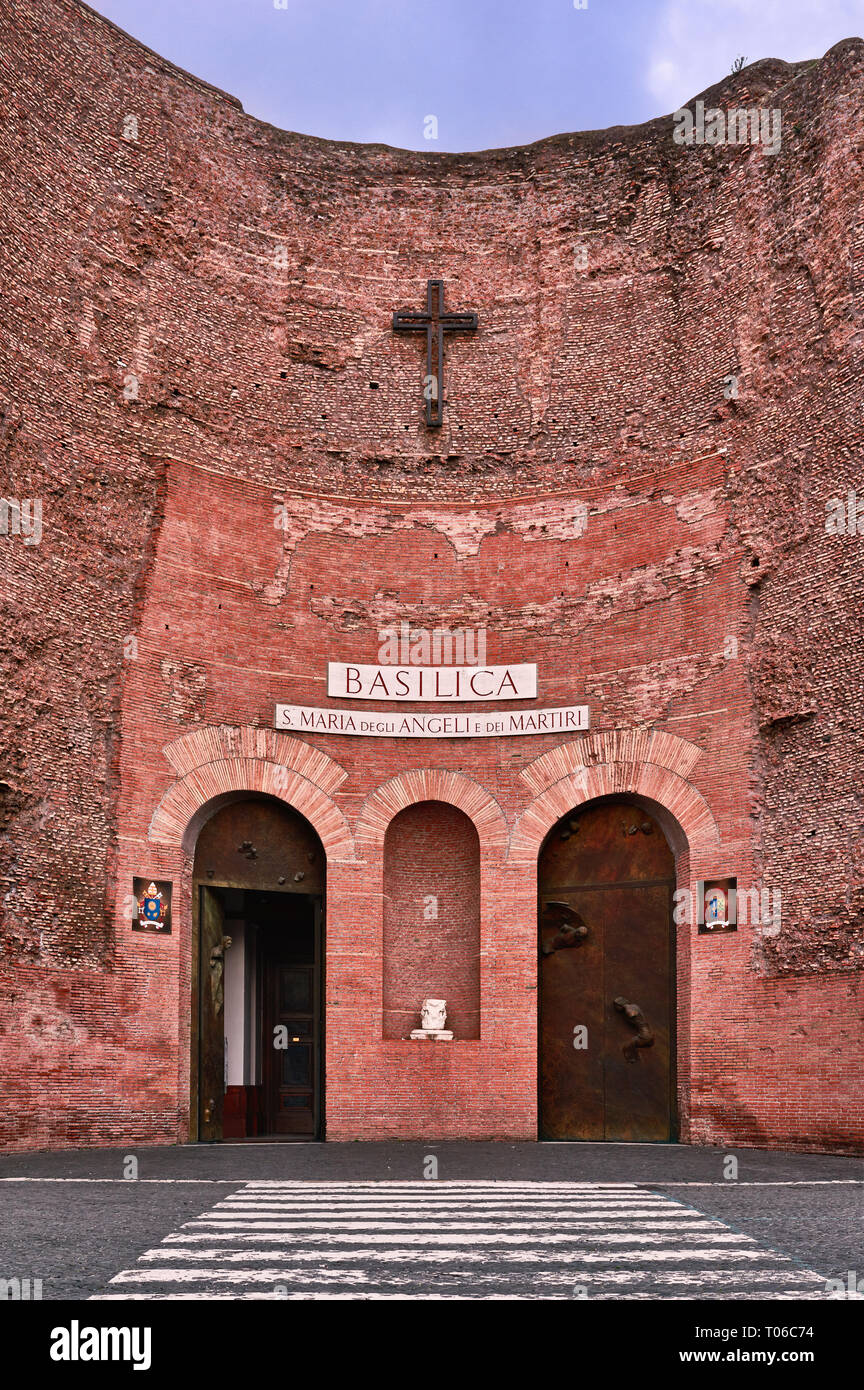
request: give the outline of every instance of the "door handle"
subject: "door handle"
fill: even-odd
[[[622,1048],[626,1061],[634,1063],[638,1061],[638,1050],[653,1046],[655,1041],[654,1033],[648,1025],[642,1010],[639,1005],[633,1002],[629,1002],[622,996],[617,996],[613,1001],[614,1008],[621,1013],[629,1026],[636,1030],[636,1036]]]

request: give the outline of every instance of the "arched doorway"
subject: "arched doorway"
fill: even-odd
[[[323,995],[325,854],[317,833],[305,818],[277,798],[233,793],[219,799],[197,838],[193,870],[193,919],[190,1136],[194,1139],[319,1138],[323,1128]]]
[[[548,834],[541,849],[538,866],[540,959],[539,1018],[539,1086],[540,1138],[556,1140],[668,1141],[675,1138],[675,980],[672,896],[675,886],[675,859],[658,820],[633,798],[615,797],[587,803],[560,820]]]

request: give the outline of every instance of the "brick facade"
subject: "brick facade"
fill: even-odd
[[[0,1056],[5,1092],[0,1138],[6,1147],[179,1141],[188,1136],[191,877],[196,834],[219,799],[238,792],[275,794],[310,820],[327,853],[327,1137],[536,1137],[536,862],[546,832],[574,806],[612,792],[639,796],[666,828],[682,887],[716,876],[783,891],[783,930],[703,938],[683,923],[678,938],[678,1085],[684,1140],[850,1151],[862,1147],[861,1034],[864,886],[861,586],[864,538],[826,532],[826,503],[864,485],[861,466],[862,42],[846,40],[815,64],[762,61],[705,95],[706,103],[783,107],[782,150],[675,146],[669,120],[479,154],[431,155],[297,137],[254,121],[230,98],[172,67],[74,0],[20,1],[0,18],[3,304],[0,313],[0,464],[4,497],[43,499],[41,543],[0,535],[3,606],[0,706]],[[489,663],[537,661],[542,706],[589,704],[589,735],[436,741],[294,736],[273,730],[276,702],[327,706],[326,661],[376,661],[378,629],[405,620],[416,626],[486,626]],[[477,900],[459,928],[460,952],[478,937],[479,1034],[442,1046],[392,1038],[383,1017],[398,986],[384,959],[404,888],[388,879],[387,849],[428,801],[456,808],[475,828]],[[429,432],[421,416],[422,343],[390,331],[393,309],[422,305],[428,276],[444,277],[450,306],[478,310],[478,333],[448,339],[445,426]],[[175,922],[170,938],[130,932],[127,901],[135,875],[173,881]],[[432,812],[432,838],[456,813]]]

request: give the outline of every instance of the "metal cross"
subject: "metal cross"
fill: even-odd
[[[400,310],[393,313],[393,330],[401,332],[425,332],[427,337],[427,372],[424,384],[424,398],[426,402],[426,424],[430,427],[440,427],[443,422],[443,386],[444,336],[446,332],[471,331],[478,327],[478,315],[474,312],[444,312],[444,280],[430,278],[427,282],[427,311]]]

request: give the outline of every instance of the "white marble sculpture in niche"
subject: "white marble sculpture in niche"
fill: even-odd
[[[409,1036],[413,1039],[453,1040],[453,1032],[444,1028],[446,1021],[446,1000],[428,998],[423,1001],[421,1011],[421,1028],[413,1030]]]

